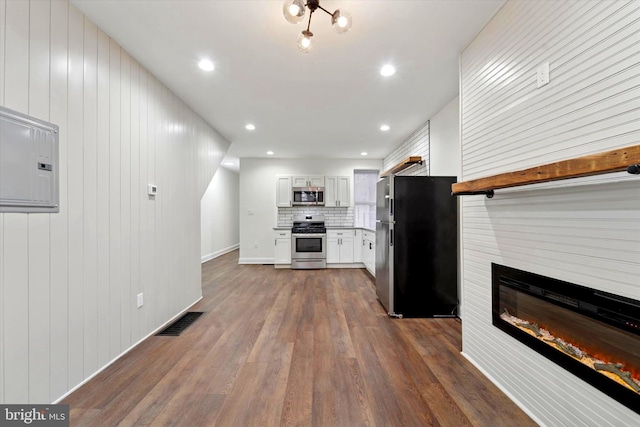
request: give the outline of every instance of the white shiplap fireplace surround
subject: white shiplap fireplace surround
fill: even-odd
[[[462,156],[462,180],[468,180],[632,145],[640,144],[640,1],[508,1],[461,55],[460,88]],[[623,173],[612,174],[496,191],[493,200],[480,195],[462,197],[463,354],[543,426],[621,426],[640,425],[639,415],[491,325],[491,266],[492,262],[640,300],[640,177]],[[547,61],[550,68],[550,84],[537,88],[536,68]]]

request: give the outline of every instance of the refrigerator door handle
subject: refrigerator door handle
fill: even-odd
[[[393,209],[394,201],[395,200],[391,199],[389,201],[389,214],[390,220],[393,215]]]
[[[393,246],[393,232],[395,231],[391,230],[390,229],[389,238],[389,245],[392,246]]]

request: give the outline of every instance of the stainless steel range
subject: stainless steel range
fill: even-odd
[[[291,255],[292,261],[291,265],[293,269],[322,269],[326,268],[326,235],[325,220],[324,216],[318,215],[301,215],[294,218],[292,230],[292,250]]]

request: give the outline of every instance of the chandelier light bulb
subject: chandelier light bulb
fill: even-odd
[[[296,4],[291,4],[288,11],[290,15],[298,16],[300,12],[301,8]]]
[[[305,4],[304,0],[285,0],[283,4],[283,13],[286,20],[291,23],[296,24],[302,21],[304,17],[305,13]]]
[[[335,31],[339,34],[343,34],[347,32],[351,29],[352,23],[352,19],[350,13],[342,9],[337,9],[332,15],[331,23]]]
[[[313,34],[309,31],[305,30],[299,35],[298,40],[298,47],[301,52],[307,53],[311,51],[313,47],[312,38]]]

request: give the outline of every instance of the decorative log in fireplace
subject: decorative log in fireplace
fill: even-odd
[[[563,367],[634,411],[640,414],[640,301],[492,263],[493,324],[516,339]]]

